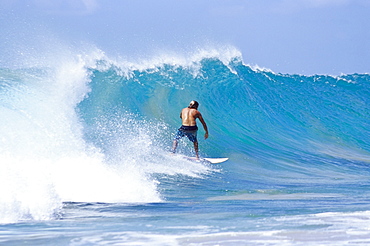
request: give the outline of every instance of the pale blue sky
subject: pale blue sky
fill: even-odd
[[[241,51],[244,63],[268,68],[276,72],[286,73],[313,74],[370,73],[370,0],[159,0],[0,0],[0,7],[0,43],[1,65],[8,61],[3,57],[8,57],[28,45],[28,53],[39,44],[38,39],[57,41],[64,45],[82,42],[93,44],[111,56],[136,57],[143,57],[161,52],[168,52],[185,54],[198,49],[232,45]]]

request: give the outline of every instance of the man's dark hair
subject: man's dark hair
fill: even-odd
[[[194,101],[191,101],[188,107],[189,108],[193,108],[197,109],[199,105],[199,103],[198,102],[193,100]]]

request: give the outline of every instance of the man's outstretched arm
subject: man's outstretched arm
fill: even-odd
[[[204,138],[207,139],[208,137],[208,130],[207,125],[201,114],[199,114],[199,119],[202,124],[205,131],[205,133]]]

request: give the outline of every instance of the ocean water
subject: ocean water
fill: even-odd
[[[183,56],[174,54],[133,61],[108,57],[101,51],[83,54],[73,53],[68,57],[48,64],[20,65],[0,68],[0,110],[1,114],[0,135],[0,245],[370,245],[370,74],[351,74],[338,76],[282,74],[244,64],[242,55],[234,48],[217,50],[199,51]],[[198,133],[201,157],[230,157],[229,161],[216,165],[189,161],[178,155],[169,154],[175,132],[180,125],[179,112],[192,100],[200,101],[199,108],[209,127],[209,139],[204,140],[202,126]],[[194,156],[191,143],[184,139],[179,142],[178,154]]]

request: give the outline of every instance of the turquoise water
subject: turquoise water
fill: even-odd
[[[337,76],[321,75],[310,76],[282,74],[246,65],[238,52],[230,52],[227,57],[220,52],[179,58],[173,56],[137,62],[115,61],[105,56],[89,55],[63,61],[56,65],[0,69],[0,110],[2,115],[0,157],[0,243],[8,245],[269,245],[368,245],[370,241],[369,220],[369,165],[370,161],[369,124],[370,75],[366,74],[354,74]],[[192,100],[200,101],[200,109],[209,127],[210,137],[204,141],[202,126],[199,131],[200,155],[204,157],[230,157],[229,161],[218,165],[187,161],[179,156],[169,155],[173,136],[180,125],[179,112]],[[179,143],[179,154],[194,155],[191,143],[185,139]]]

